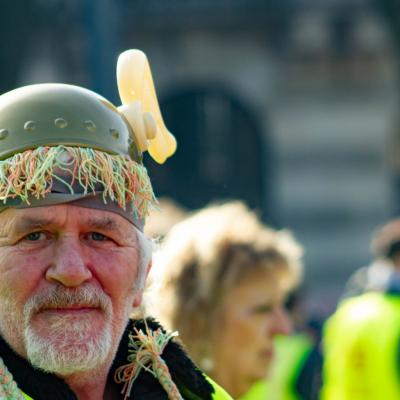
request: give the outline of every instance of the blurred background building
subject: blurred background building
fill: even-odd
[[[398,49],[400,45],[400,7],[395,0],[218,0],[28,0],[1,2],[0,25],[0,93],[25,84],[56,81],[82,85],[98,92],[119,105],[115,76],[117,54],[128,48],[141,48],[149,57],[166,124],[178,139],[179,149],[175,156],[160,168],[147,160],[157,194],[170,197],[188,209],[204,206],[212,200],[240,198],[259,211],[265,221],[277,227],[289,227],[306,248],[306,285],[309,297],[308,306],[311,311],[326,313],[333,308],[346,280],[353,271],[369,261],[369,238],[374,227],[400,211],[399,151],[400,145]]]

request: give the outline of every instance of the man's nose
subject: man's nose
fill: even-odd
[[[291,320],[290,319],[289,315],[286,310],[282,307],[276,307],[273,312],[274,319],[273,324],[272,330],[274,335],[289,335],[291,334],[293,329]]]
[[[53,259],[49,267],[46,272],[46,280],[59,283],[66,287],[74,288],[79,286],[91,279],[92,275],[91,271],[88,267],[85,258],[84,250],[82,245],[78,239],[71,237],[59,238],[55,247],[53,255]]]

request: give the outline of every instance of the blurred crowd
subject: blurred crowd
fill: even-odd
[[[325,320],[308,315],[303,304],[306,296],[302,284],[304,248],[289,230],[277,230],[262,223],[257,214],[240,201],[215,204],[190,213],[172,200],[164,198],[160,200],[160,208],[149,217],[146,233],[154,239],[156,250],[146,294],[144,312],[157,318],[170,330],[179,332],[180,339],[195,362],[214,380],[221,384],[236,400],[309,400],[400,399],[399,356],[400,350],[400,219],[393,219],[373,232],[371,242],[373,257],[370,264],[357,270],[349,279],[335,312]]]

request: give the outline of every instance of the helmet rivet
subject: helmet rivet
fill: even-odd
[[[119,138],[119,134],[118,130],[114,129],[110,129],[110,133],[111,135],[114,139],[118,139]]]
[[[25,122],[24,126],[24,130],[30,132],[34,131],[36,128],[36,123],[33,121],[28,121],[26,122]]]
[[[56,119],[55,119],[54,123],[57,128],[59,128],[63,129],[63,128],[67,127],[68,124],[66,120],[62,118],[58,118]]]
[[[9,133],[7,129],[0,129],[0,140],[1,140],[5,139],[8,135]]]
[[[95,132],[96,130],[96,126],[94,122],[90,120],[86,120],[85,122],[84,120],[84,124],[86,128],[89,132]]]

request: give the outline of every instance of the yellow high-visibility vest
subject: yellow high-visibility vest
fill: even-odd
[[[335,313],[328,321],[324,330],[324,355],[323,380],[324,384],[321,394],[321,400],[400,400],[399,346],[400,342],[400,296],[380,293],[368,293],[342,302]]]

